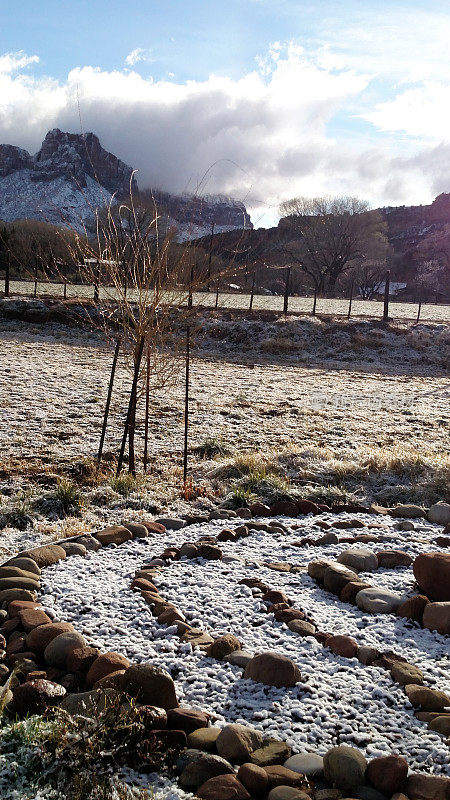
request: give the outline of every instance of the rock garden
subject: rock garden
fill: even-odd
[[[409,505],[390,508],[341,505],[332,507],[300,501],[218,510],[206,515],[159,518],[137,511],[121,523],[16,554],[0,567],[0,667],[4,733],[0,756],[0,796],[7,798],[57,798],[70,783],[73,798],[87,796],[87,786],[108,784],[118,798],[150,796],[212,800],[341,800],[450,800],[450,506],[442,501],[427,509]],[[38,756],[42,766],[38,777],[31,768]]]

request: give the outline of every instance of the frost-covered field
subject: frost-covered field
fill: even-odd
[[[193,526],[178,532],[169,531],[158,539],[134,540],[116,548],[112,546],[83,558],[73,557],[45,570],[42,602],[58,618],[71,621],[91,645],[120,652],[134,662],[150,661],[167,669],[175,679],[181,704],[208,710],[212,715],[212,724],[222,725],[231,721],[251,724],[269,736],[286,739],[295,752],[324,752],[337,743],[359,747],[369,758],[396,752],[407,758],[411,769],[450,775],[448,749],[443,738],[418,721],[402,688],[393,682],[388,672],[334,655],[311,638],[301,638],[268,614],[259,594],[238,583],[242,577],[257,577],[273,588],[284,590],[295,606],[311,617],[322,630],[351,635],[358,643],[396,652],[423,670],[427,686],[450,692],[448,638],[391,615],[369,615],[325,592],[304,571],[293,575],[264,568],[264,562],[285,561],[307,567],[308,561],[323,557],[333,560],[348,544],[299,548],[291,544],[305,533],[317,538],[322,533],[316,525],[318,517],[294,519],[279,518],[287,527],[287,534],[256,532],[236,543],[220,543],[224,555],[236,557],[230,563],[180,560],[163,568],[156,583],[163,597],[177,605],[189,622],[216,636],[229,632],[235,634],[250,652],[272,650],[289,656],[299,665],[303,680],[292,689],[275,689],[243,679],[241,669],[209,658],[178,639],[175,627],[160,626],[139,594],[129,588],[134,571],[169,545],[178,545],[206,534],[218,535],[224,521]],[[367,515],[355,515],[368,524],[381,524],[378,542],[366,545],[374,551],[396,547],[414,555],[438,549],[430,542],[441,528],[417,519],[414,532],[398,532],[395,520]],[[372,585],[388,585],[409,596],[415,593],[412,567],[377,571],[369,575]],[[334,515],[322,514],[319,518],[332,523]]]
[[[435,499],[446,499],[450,383],[444,367],[448,345],[448,328],[438,324],[419,329],[406,327],[388,333],[369,330],[357,333],[336,323],[328,327],[318,321],[309,328],[291,318],[248,327],[244,321],[230,323],[216,318],[206,320],[194,353],[191,376],[189,471],[195,484],[201,485],[211,502],[228,488],[221,476],[236,454],[256,453],[258,459],[272,460],[297,490],[306,485],[305,493],[329,486],[337,491],[346,477],[356,475],[361,485],[371,482],[364,498],[388,504],[408,500],[427,502],[431,490]],[[97,333],[55,324],[43,325],[3,319],[0,324],[0,505],[27,505],[28,495],[42,492],[56,476],[97,453],[113,351]],[[150,423],[150,477],[145,488],[147,500],[166,510],[180,511],[180,475],[183,435],[183,363],[172,386],[152,389]],[[90,488],[83,496],[81,517],[58,520],[51,516],[37,518],[33,529],[4,528],[0,538],[0,553],[74,532],[82,521],[94,526],[106,521],[109,505],[125,501],[110,490]],[[104,453],[118,454],[131,378],[123,358],[119,362]],[[228,445],[231,455],[208,460],[197,457],[193,449],[211,437]],[[142,454],[144,402],[138,406],[137,433],[138,456]],[[276,348],[287,341],[297,350],[279,355]],[[429,482],[421,489],[422,471]],[[134,496],[131,505],[141,502]]]
[[[352,305],[352,317],[364,316],[374,319],[383,319],[383,302],[377,301],[353,300]],[[420,316],[422,320],[442,322],[450,322],[450,305],[423,304]],[[316,314],[347,315],[349,302],[345,299],[319,299],[316,308]],[[418,304],[401,302],[391,300],[390,314],[394,319],[407,320],[417,320]],[[219,308],[248,309],[251,295],[221,292],[219,296]],[[253,310],[283,311],[283,296],[254,295]],[[314,297],[290,297],[289,308],[292,312],[303,313],[311,313]],[[38,282],[37,293],[63,298],[64,287],[61,283]],[[66,291],[68,298],[93,298],[93,286],[73,285],[67,284]],[[34,294],[34,281],[11,281],[11,292],[26,295]],[[215,307],[216,293],[198,292],[193,295],[194,304],[210,307]],[[110,299],[114,297],[114,289],[100,288],[100,299]],[[132,290],[129,297],[133,297]]]

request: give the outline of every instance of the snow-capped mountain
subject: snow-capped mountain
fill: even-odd
[[[138,191],[132,168],[102,147],[97,136],[93,133],[75,134],[64,132],[56,128],[48,132],[40,149],[35,155],[30,155],[27,151],[9,144],[0,145],[0,219],[8,222],[26,218],[36,219],[81,230],[92,222],[96,210],[108,206],[112,198],[120,200],[129,196],[131,189],[136,196]],[[253,227],[244,205],[236,201],[221,197],[176,196],[159,190],[151,195],[168,224],[176,228],[178,240],[195,239],[210,233],[213,225],[215,233]],[[142,192],[144,197],[150,193]]]

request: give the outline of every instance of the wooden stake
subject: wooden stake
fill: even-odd
[[[214,232],[215,223],[213,221],[211,224],[210,247],[209,247],[208,270],[207,281],[207,285],[206,289],[208,293],[210,291],[211,269],[212,255],[212,251]]]
[[[119,351],[121,342],[120,336],[117,340],[113,359],[108,390],[107,398],[105,406],[104,416],[100,441],[97,458],[98,464],[100,464],[102,456],[103,449],[110,407],[113,385]],[[63,287],[66,288],[66,280]]]
[[[347,318],[350,319],[351,313],[353,296],[354,284],[353,279],[351,283],[350,293],[349,304]]]
[[[288,311],[289,289],[290,280],[291,274],[291,267],[288,267],[286,270],[285,291],[284,294],[284,314],[287,315]]]
[[[417,315],[416,324],[419,322],[421,310],[422,301],[420,299],[418,306],[418,311]]]
[[[218,308],[219,294],[219,282],[217,281],[216,289],[215,306],[216,310]]]
[[[150,348],[147,344],[146,363],[146,381],[145,404],[144,440],[144,447],[143,466],[144,472],[146,472],[148,463],[148,441],[149,419],[149,405],[150,383]]]
[[[187,325],[186,334],[186,354],[185,377],[185,391],[184,436],[183,472],[183,479],[184,487],[186,487],[188,463],[188,437],[189,415],[189,382],[190,360],[190,329]]]
[[[312,316],[315,316],[316,314],[317,295],[317,288],[314,288],[314,296],[312,312]]]
[[[138,345],[132,385],[123,435],[116,474],[119,475],[122,468],[125,450],[126,441],[133,423],[133,412],[135,414],[138,379],[144,344],[144,340],[142,337]]]
[[[194,272],[194,266],[192,263],[190,273],[189,287],[188,304],[188,309],[192,309],[193,303],[192,288],[193,284]]]
[[[252,310],[253,304],[254,295],[256,279],[256,269],[253,274],[253,277],[251,291],[249,307],[249,310]]]
[[[36,257],[35,262],[35,266],[34,285],[34,297],[37,297],[37,293],[38,273],[38,262]]]
[[[67,279],[65,278],[64,277],[63,295],[63,299],[66,300],[67,298]]]
[[[10,291],[10,273],[11,255],[10,251],[8,251],[7,258],[5,274],[5,280],[4,295],[5,297],[9,297]]]
[[[99,262],[97,259],[96,273],[94,285],[94,293],[93,298],[95,303],[99,303],[99,294],[100,272],[100,267]]]
[[[390,272],[389,269],[386,273],[385,280],[384,301],[383,316],[383,321],[387,322],[389,318],[389,305],[390,283]]]

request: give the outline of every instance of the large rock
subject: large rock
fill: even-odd
[[[51,620],[42,608],[32,608],[23,608],[18,615],[22,626],[27,633],[39,626],[43,624],[51,624]]]
[[[250,794],[241,782],[232,774],[220,775],[209,779],[196,791],[196,796],[205,800],[251,800]]]
[[[408,765],[406,761],[403,757],[396,755],[377,757],[369,762],[366,775],[367,779],[372,786],[386,796],[391,797],[393,794],[402,790],[408,774]]]
[[[31,631],[27,636],[26,640],[27,648],[31,651],[39,654],[43,653],[52,640],[61,634],[68,632],[72,632],[74,629],[72,623],[50,623],[52,624],[41,625]]]
[[[325,647],[330,649],[335,654],[345,658],[354,658],[357,656],[358,646],[357,642],[351,637],[344,635],[334,635],[327,638],[325,642]]]
[[[186,733],[189,734],[197,730],[208,726],[209,716],[207,713],[189,708],[172,708],[167,713],[167,724],[170,729],[178,730],[182,730]]]
[[[25,570],[16,566],[2,566],[0,569],[0,578],[28,578],[33,581],[37,586],[39,583],[39,577],[36,573]]]
[[[15,600],[22,600],[35,601],[37,598],[37,594],[35,591],[31,591],[27,589],[11,588],[13,589],[5,589],[0,591],[0,606],[7,605]]]
[[[367,767],[367,761],[361,752],[357,749],[346,746],[337,746],[328,751],[324,757],[324,771],[325,779],[334,786],[347,792],[351,797],[351,790],[362,784],[363,784]]]
[[[234,770],[230,763],[218,755],[192,750],[188,750],[183,756],[183,761],[187,762],[182,771],[179,778],[180,783],[183,787],[190,788],[196,788],[202,785],[211,778],[221,775],[234,775]]]
[[[366,571],[375,571],[378,567],[378,560],[376,554],[367,549],[361,548],[350,548],[339,555],[337,559],[338,562],[352,569],[357,572]]]
[[[332,561],[322,559],[309,562],[307,570],[310,577],[321,582],[324,580],[324,576],[327,569],[332,566]]]
[[[249,727],[239,724],[228,724],[223,728],[216,741],[216,746],[218,754],[232,763],[242,763],[249,760],[252,752],[261,746],[263,738],[261,733]]]
[[[66,558],[66,554],[64,549],[58,545],[47,545],[28,550],[20,553],[20,557],[26,557],[32,559],[37,564],[39,568],[44,568]]]
[[[281,765],[269,765],[265,768],[269,781],[268,783],[269,789],[279,786],[287,787],[288,786],[300,787],[303,782],[303,776]]]
[[[105,546],[111,544],[119,545],[134,538],[131,532],[126,526],[114,525],[105,528],[93,534],[102,546]]]
[[[244,673],[244,678],[248,678],[261,683],[277,687],[292,687],[301,680],[300,670],[292,660],[285,656],[271,652],[264,652],[253,657],[246,667]]]
[[[284,785],[279,785],[270,790],[267,800],[310,800],[310,794],[298,788]]]
[[[0,592],[5,590],[14,589],[21,589],[28,590],[32,592],[40,588],[39,578],[35,575],[34,578],[20,577],[8,577],[0,578]]]
[[[421,623],[425,608],[430,602],[426,596],[422,595],[415,595],[406,600],[397,607],[396,612],[397,616],[414,620]]]
[[[56,705],[63,699],[66,694],[65,688],[58,684],[48,680],[43,679],[32,680],[16,686],[13,692],[13,704],[15,712],[21,715],[28,715],[43,713],[48,707]]]
[[[129,694],[143,704],[154,705],[167,710],[178,707],[174,683],[171,677],[167,672],[160,668],[147,663],[140,663],[142,664],[133,665],[128,668],[125,673],[123,683],[123,689],[125,693]]]
[[[100,712],[104,711],[109,702],[109,694],[113,699],[116,693],[112,690],[108,690],[95,689],[88,691],[79,693],[69,694],[62,700],[60,707],[72,715],[81,715],[96,718]]]
[[[450,504],[442,501],[431,506],[427,513],[427,517],[430,522],[439,524],[446,525],[450,522]]]
[[[164,527],[164,529],[171,530],[178,530],[185,527],[185,520],[179,518],[169,517],[162,517],[155,520],[155,523],[159,525]]]
[[[413,567],[414,576],[422,591],[431,599],[437,601],[450,601],[450,554],[444,553],[426,553],[420,555],[415,559]]]
[[[403,601],[403,597],[389,590],[374,587],[361,590],[356,596],[356,605],[362,610],[372,614],[387,613],[393,613]]]
[[[419,506],[412,504],[401,504],[392,509],[391,516],[395,518],[407,518],[405,519],[426,518],[426,513],[424,509]]]
[[[86,679],[87,685],[91,687],[99,681],[109,675],[118,671],[125,670],[130,666],[128,659],[118,653],[112,651],[100,655],[94,660],[88,671]]]
[[[379,565],[382,568],[394,568],[400,566],[409,566],[413,561],[412,557],[406,552],[398,550],[384,550],[376,553]]]
[[[67,669],[69,673],[79,673],[83,675],[87,674],[87,673],[94,662],[100,655],[100,649],[84,646],[82,647],[73,649],[69,653],[67,659]]]
[[[227,655],[242,648],[240,641],[232,634],[226,634],[220,637],[219,637],[208,647],[207,652],[209,656],[218,660],[222,660]]]
[[[410,800],[450,800],[450,778],[442,776],[433,775],[421,773],[411,774],[407,779],[405,785],[405,792]]]
[[[40,575],[41,571],[37,564],[33,559],[26,557],[16,557],[7,561],[7,565],[17,567],[30,573],[30,572],[38,576]]]
[[[85,643],[82,635],[75,632],[65,632],[52,639],[45,649],[44,654],[44,661],[50,666],[62,669],[66,669],[67,659],[70,652],[76,648],[82,647]]]
[[[371,585],[362,581],[349,581],[342,589],[339,594],[339,598],[342,602],[349,603],[354,605],[356,601],[355,599],[357,594],[361,591],[366,588],[371,588]]]
[[[260,767],[264,767],[283,764],[291,755],[291,748],[287,743],[279,741],[272,741],[268,742],[265,742],[263,746],[253,752],[251,756],[251,762]]]
[[[323,578],[324,588],[334,594],[339,595],[346,584],[351,581],[358,581],[359,579],[357,573],[349,569],[345,565],[335,564],[326,569]]]
[[[412,705],[417,708],[419,707],[425,711],[434,711],[438,712],[443,711],[450,706],[450,698],[444,692],[414,684],[407,684],[405,687],[405,692]]]
[[[323,757],[318,754],[312,753],[302,753],[291,756],[284,764],[285,767],[295,772],[305,775],[306,778],[319,779],[323,778]]]
[[[424,676],[421,670],[416,666],[403,661],[394,661],[391,668],[391,675],[394,681],[404,686],[410,684],[419,685],[423,684]]]
[[[443,635],[450,635],[450,602],[438,602],[434,603],[430,603],[425,606],[423,613],[423,626],[430,630],[434,630]]]
[[[252,763],[244,763],[239,769],[237,776],[240,781],[245,787],[247,789],[251,796],[257,798],[263,796],[266,792],[268,781],[268,776],[265,770]]]
[[[61,546],[65,551],[67,556],[71,556],[78,555],[83,557],[87,554],[87,549],[83,543],[70,541],[68,542],[61,542]]]

